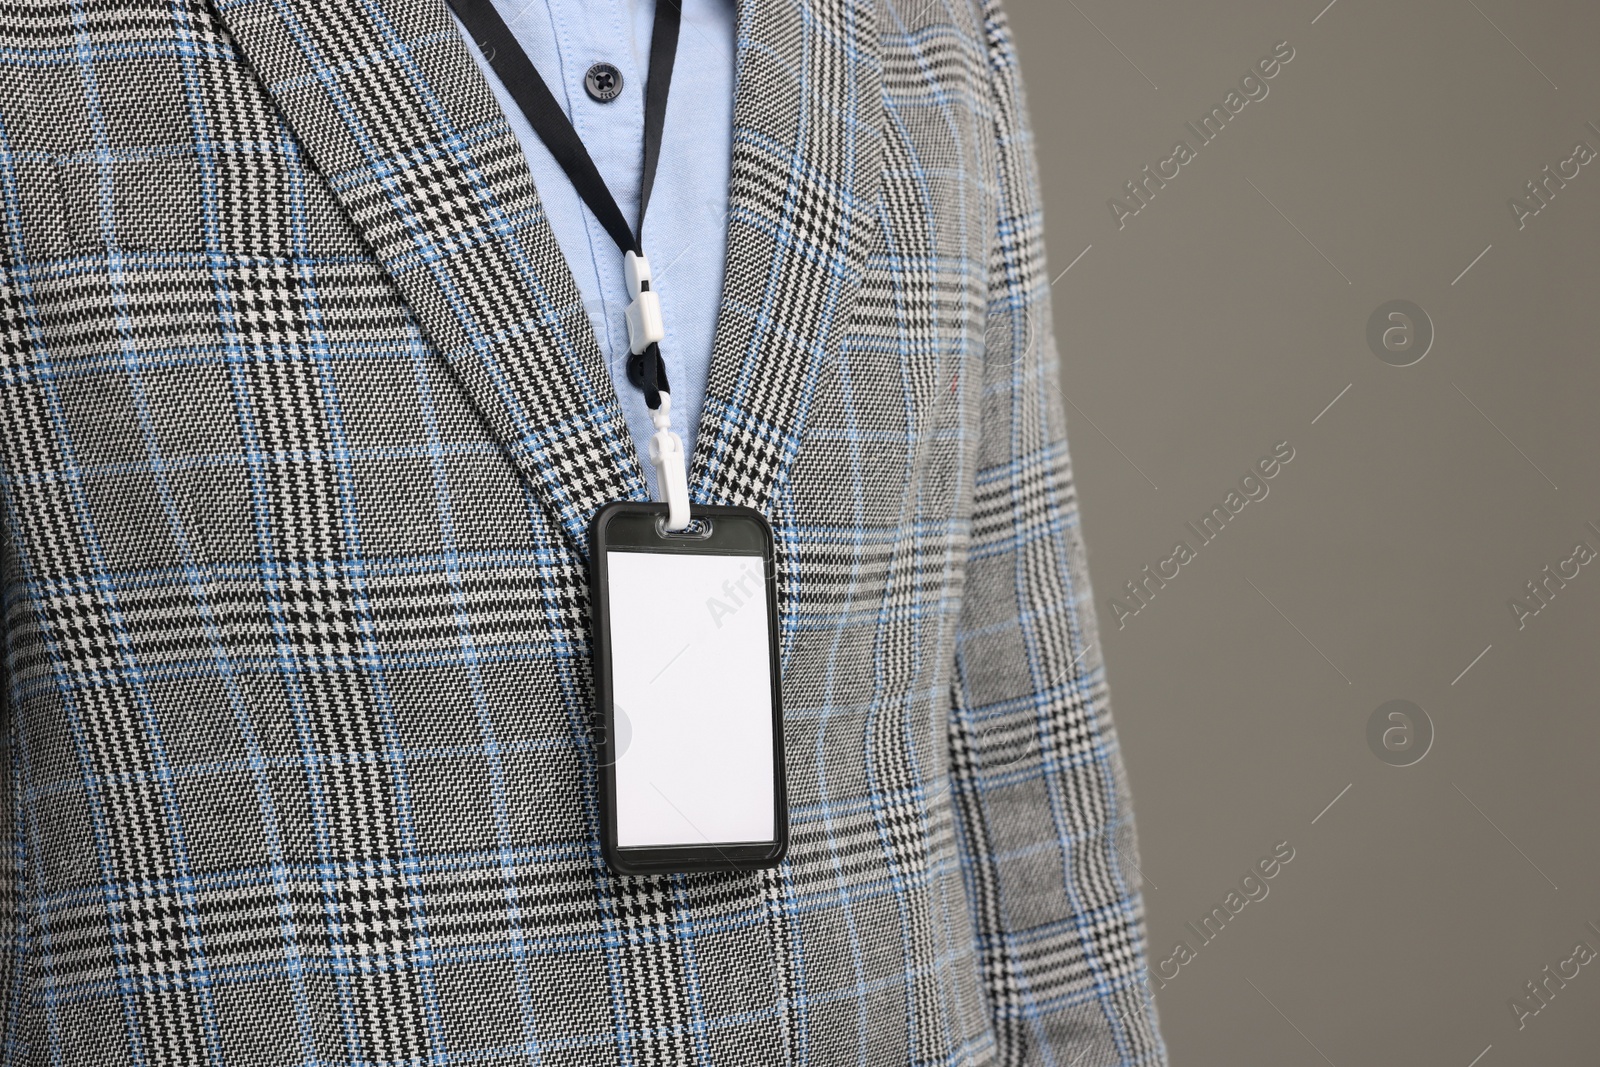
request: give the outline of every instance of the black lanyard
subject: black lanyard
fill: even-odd
[[[642,229],[658,163],[681,17],[680,0],[657,0],[652,33],[644,106],[643,156],[638,229],[632,229],[598,171],[581,138],[491,0],[448,0],[533,128],[568,177],[578,194],[620,249],[642,257]],[[649,409],[660,407],[660,392],[670,392],[658,343],[650,343],[643,353],[630,354],[626,367],[629,381],[644,392]]]

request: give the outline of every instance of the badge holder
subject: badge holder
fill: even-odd
[[[774,866],[785,857],[788,841],[774,545],[771,529],[759,511],[740,507],[698,507],[682,530],[670,529],[671,503],[615,502],[599,511],[590,530],[590,567],[602,844],[607,863],[617,873],[638,874],[755,869]]]

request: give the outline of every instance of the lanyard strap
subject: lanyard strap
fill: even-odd
[[[448,0],[529,122],[592,213],[624,254],[632,254],[644,268],[629,270],[630,280],[650,292],[649,269],[641,245],[643,226],[659,160],[667,103],[681,19],[680,0],[657,0],[653,25],[644,106],[643,156],[638,231],[630,227],[577,132],[491,0]],[[643,351],[631,353],[627,363],[628,380],[644,391],[647,405],[654,411],[669,388],[657,339],[642,345]],[[630,308],[630,339],[635,334]],[[647,303],[657,303],[653,292]]]

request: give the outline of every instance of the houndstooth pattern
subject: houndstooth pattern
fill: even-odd
[[[610,875],[599,855],[582,538],[597,507],[646,490],[602,357],[510,130],[438,0],[19,0],[0,8],[0,490],[5,666],[1,976],[4,1064],[1073,1064],[1164,1064],[1146,983],[1131,813],[1099,659],[1058,395],[1036,183],[1014,55],[1002,12],[960,0],[742,0],[725,293],[691,482],[696,500],[762,508],[778,533],[792,846],[775,871],[633,878]]]

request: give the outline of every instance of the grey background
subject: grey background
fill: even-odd
[[[1290,841],[1296,858],[1156,995],[1174,1064],[1575,1066],[1600,1061],[1600,960],[1590,964],[1520,1030],[1507,1002],[1584,940],[1600,951],[1600,832],[1600,684],[1600,565],[1590,564],[1520,630],[1507,602],[1581,539],[1600,550],[1596,441],[1600,159],[1586,166],[1521,231],[1506,201],[1581,140],[1600,151],[1600,11],[1592,2],[1484,0],[1113,3],[1108,0],[1008,0],[1035,124],[1045,197],[1056,326],[1104,653],[1139,818],[1153,962],[1162,958],[1275,842]],[[1297,450],[1270,487],[1120,631],[1107,603],[1283,439]],[[1147,163],[1154,166],[1257,60],[1285,39],[1297,53],[1255,101],[1119,231],[1106,202]],[[1414,367],[1389,367],[1365,345],[1368,314],[1396,297],[1420,304],[1437,329],[1432,351]],[[1367,748],[1366,720],[1392,698],[1420,704],[1435,726],[1433,749],[1411,767],[1387,766]]]

